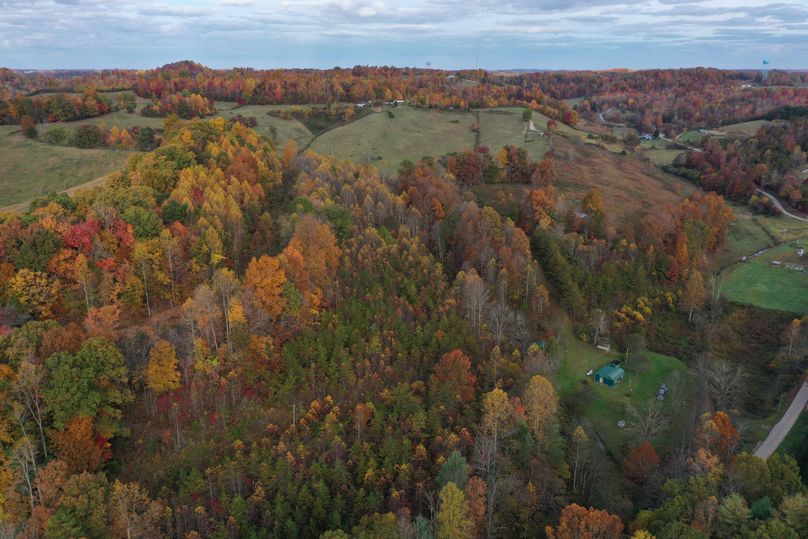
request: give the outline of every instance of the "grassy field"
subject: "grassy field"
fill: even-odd
[[[133,152],[128,151],[104,149],[83,149],[50,145],[27,139],[17,132],[18,126],[2,126],[0,130],[0,208],[27,201],[37,196],[53,191],[60,191],[95,179],[122,167]]]
[[[614,144],[603,142],[597,134],[592,132],[573,128],[558,121],[555,133],[571,140],[575,140],[592,145],[599,146],[612,152],[618,153],[622,152],[624,148],[621,144]],[[521,122],[521,115],[525,109],[520,107],[501,107],[493,109],[478,109],[482,116],[484,114],[510,114],[514,116]],[[550,118],[534,111],[532,117],[533,122],[535,127],[543,132],[547,132],[547,125],[550,120]],[[518,133],[522,133],[523,129],[521,124],[518,129]],[[481,135],[485,136],[484,129]]]
[[[648,363],[644,369],[635,369],[630,362],[622,365],[626,372],[624,380],[620,385],[614,388],[595,383],[592,377],[585,374],[590,370],[596,371],[611,361],[621,361],[622,355],[614,352],[606,353],[575,337],[568,323],[561,331],[560,338],[564,352],[563,362],[555,377],[556,388],[562,399],[575,398],[577,392],[588,393],[584,414],[612,454],[618,458],[623,456],[624,447],[637,445],[629,434],[616,423],[621,420],[629,421],[628,408],[642,409],[650,404],[659,402],[655,398],[661,383],[666,383],[670,388],[666,398],[660,405],[662,412],[674,422],[654,443],[658,450],[669,447],[677,442],[677,421],[683,421],[688,413],[680,413],[688,408],[693,396],[692,376],[683,362],[675,358],[651,352],[645,353]]]
[[[652,164],[636,158],[632,155],[623,155],[607,151],[588,144],[584,144],[562,137],[552,137],[551,146],[554,153],[559,182],[559,189],[575,200],[581,199],[590,188],[596,188],[601,192],[605,206],[610,214],[617,217],[616,223],[626,218],[635,219],[666,205],[675,203],[694,189],[691,183],[666,173]]]
[[[708,133],[702,133],[698,130],[694,130],[688,131],[680,135],[676,140],[685,144],[693,146],[700,146],[703,137],[707,136],[720,139],[725,138],[746,138],[754,135],[760,127],[770,122],[766,120],[755,120],[744,122],[736,123],[710,129]]]
[[[650,149],[642,150],[641,155],[646,157],[656,166],[662,166],[672,164],[677,157],[683,153],[683,150],[657,149]]]
[[[759,216],[757,220],[761,227],[774,237],[778,243],[795,241],[808,240],[808,222],[801,222],[782,215],[778,217],[764,216]]]
[[[773,248],[760,256],[739,265],[731,270],[722,291],[726,298],[737,303],[754,305],[763,308],[783,311],[802,315],[808,313],[808,273],[785,267],[786,263],[805,265],[808,261],[797,257],[795,252],[796,241]],[[780,260],[784,265],[774,266],[770,263],[775,260]]]
[[[448,153],[473,148],[474,134],[471,129],[479,113],[481,144],[488,146],[492,152],[505,145],[512,144],[526,148],[534,160],[542,159],[549,146],[555,153],[560,190],[572,200],[579,200],[592,186],[601,190],[606,207],[619,219],[642,216],[657,207],[676,202],[693,189],[689,184],[663,172],[651,164],[617,152],[618,145],[612,148],[586,133],[560,124],[556,134],[546,138],[531,134],[525,143],[524,126],[521,116],[523,109],[514,107],[467,112],[447,112],[409,107],[393,108],[393,119],[385,112],[375,113],[325,133],[314,139],[310,147],[314,151],[342,159],[372,163],[387,173],[394,174],[403,159],[415,161],[426,155],[437,157]],[[474,190],[481,202],[494,204],[523,199],[525,186],[482,186]],[[546,130],[547,118],[535,113],[532,120],[537,129]]]
[[[756,215],[751,212],[746,206],[732,205],[735,220],[729,223],[726,240],[723,246],[716,254],[715,259],[718,267],[723,268],[736,262],[743,256],[747,256],[774,245],[774,240],[762,223],[775,218]]]
[[[474,133],[470,130],[476,119],[474,113],[446,112],[405,106],[392,109],[393,119],[385,112],[371,114],[351,123],[327,132],[316,138],[310,147],[315,152],[357,162],[371,163],[388,173],[395,173],[403,159],[416,161],[425,156],[438,157],[447,153],[474,148]],[[521,129],[517,128],[517,135],[521,137]]]
[[[692,130],[684,133],[674,139],[678,142],[692,146],[699,147],[704,135],[698,130]]]
[[[130,113],[123,111],[116,111],[102,116],[70,122],[44,123],[37,126],[40,134],[41,135],[56,126],[62,126],[72,129],[85,124],[103,125],[109,127],[127,128],[138,127],[150,127],[154,129],[162,128],[163,122],[162,118],[145,117],[135,113]]]
[[[481,145],[489,147],[493,153],[505,145],[523,146],[534,161],[539,161],[543,158],[548,146],[548,139],[533,132],[524,135],[524,122],[520,111],[500,109],[481,111],[479,112],[480,123]],[[536,128],[542,130],[542,128],[534,118],[534,124]],[[538,121],[546,126],[546,121]]]
[[[313,138],[313,134],[298,120],[287,120],[267,115],[268,111],[292,107],[288,105],[248,105],[240,107],[235,103],[229,102],[216,102],[217,115],[228,119],[234,116],[241,115],[245,117],[256,117],[257,125],[254,129],[260,134],[271,138],[274,133],[279,146],[283,147],[289,139],[294,139],[301,146],[308,144]]]
[[[716,129],[727,136],[736,137],[746,137],[753,136],[761,126],[768,124],[771,121],[765,120],[755,120],[751,121],[726,125]]]

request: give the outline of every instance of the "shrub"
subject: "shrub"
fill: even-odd
[[[45,132],[41,139],[48,144],[53,144],[60,145],[65,144],[68,142],[70,135],[69,129],[63,126],[58,126],[52,128]]]
[[[27,115],[23,115],[20,122],[22,133],[27,137],[33,139],[37,138],[38,133],[34,119]]]
[[[97,125],[89,124],[77,126],[73,136],[73,143],[76,147],[83,148],[94,148],[102,145],[103,141],[103,137],[100,129]]]

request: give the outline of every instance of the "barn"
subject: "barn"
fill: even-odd
[[[623,379],[625,374],[623,369],[615,364],[610,364],[603,367],[596,372],[594,378],[596,382],[612,387],[618,385]]]

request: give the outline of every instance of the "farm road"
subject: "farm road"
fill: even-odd
[[[794,399],[779,422],[774,425],[767,437],[754,451],[754,455],[759,457],[765,460],[775,452],[789,432],[798,418],[805,408],[808,403],[808,381],[801,386]]]

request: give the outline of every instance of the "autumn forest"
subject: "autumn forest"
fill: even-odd
[[[121,156],[88,176],[46,186],[25,199],[0,200],[0,458],[0,538],[349,538],[462,539],[512,537],[563,539],[808,538],[808,420],[797,405],[808,364],[808,281],[802,252],[808,241],[808,73],[708,69],[514,72],[356,66],[350,69],[213,69],[190,61],[145,70],[0,72],[0,181],[12,189],[29,181],[12,156],[77,156],[56,174],[69,180],[87,160]],[[358,144],[375,145],[361,157],[347,158]],[[774,424],[791,421],[779,440]]]

